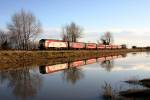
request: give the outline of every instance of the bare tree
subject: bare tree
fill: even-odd
[[[82,28],[73,22],[70,24],[69,24],[64,27],[63,26],[62,33],[62,40],[67,41],[73,42],[77,42],[77,39],[81,37],[82,32]]]
[[[27,12],[23,10],[19,11],[21,12],[15,13],[12,17],[12,22],[8,24],[9,33],[11,34],[11,38],[10,39],[13,44],[12,47],[16,49],[21,49],[26,50],[30,49],[29,46],[30,48],[29,43],[32,41],[34,41],[38,34],[41,33],[42,29],[41,30],[41,25],[40,23],[36,18],[31,12]]]
[[[8,34],[5,32],[1,30],[0,31],[0,49],[8,49],[9,47],[8,38]]]
[[[111,33],[109,32],[105,32],[104,35],[103,34],[98,42],[99,43],[101,43],[105,45],[109,45],[109,44],[113,43],[114,39],[113,41],[113,37]]]

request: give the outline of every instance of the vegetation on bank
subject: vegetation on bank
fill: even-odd
[[[18,60],[21,61],[29,60],[44,59],[50,59],[59,58],[63,58],[78,57],[78,58],[81,57],[89,57],[96,56],[101,55],[99,56],[107,55],[111,55],[113,53],[122,53],[135,52],[148,51],[145,49],[123,49],[119,50],[91,50],[93,51],[89,50],[79,50],[75,51],[77,50],[61,51],[0,51],[0,62],[18,62]]]

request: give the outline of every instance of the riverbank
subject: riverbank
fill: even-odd
[[[119,50],[77,50],[61,51],[0,51],[0,63],[16,63],[25,61],[26,62],[41,61],[43,59],[49,59],[66,58],[81,58],[79,57],[85,58],[90,57],[105,56],[118,54],[122,54],[132,52],[145,52],[149,50],[143,49],[121,49]]]

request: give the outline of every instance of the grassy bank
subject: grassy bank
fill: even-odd
[[[121,50],[98,50],[100,51],[95,50],[91,51],[92,50],[79,50],[63,51],[0,51],[0,63],[5,63],[14,62],[18,63],[20,61],[30,61],[37,60],[48,59],[63,58],[78,57],[82,57],[82,58],[86,57],[103,56],[108,55],[112,55],[118,53],[120,54],[121,53],[138,52],[143,52],[147,50],[141,49],[129,49],[123,50],[123,49]]]

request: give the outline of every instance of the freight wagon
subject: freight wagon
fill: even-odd
[[[68,49],[72,49],[81,50],[86,48],[86,46],[85,48],[86,44],[81,42],[68,42],[69,46],[68,45]]]

